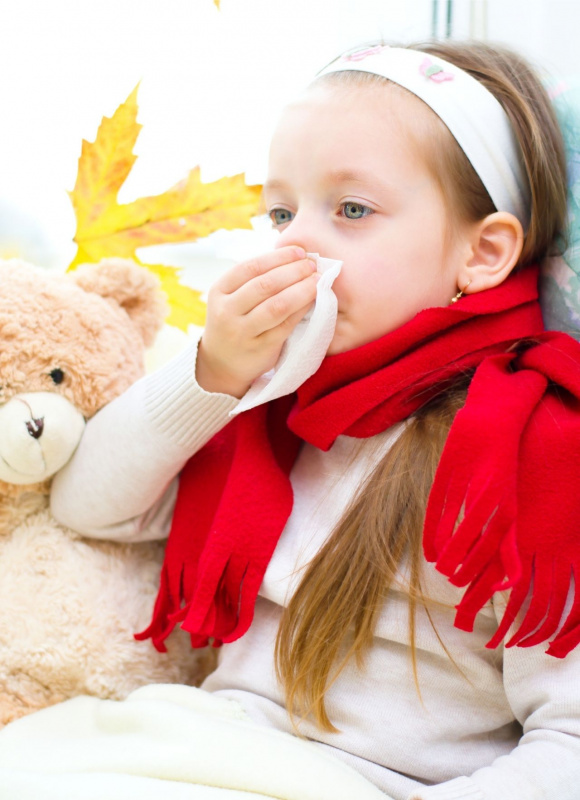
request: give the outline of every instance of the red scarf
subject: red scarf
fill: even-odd
[[[528,267],[494,289],[464,297],[456,304],[421,312],[407,324],[380,339],[349,352],[326,358],[318,371],[293,395],[241,413],[188,462],[183,471],[152,624],[138,638],[151,637],[158,650],[178,621],[191,634],[194,647],[233,641],[243,635],[251,624],[256,597],[271,556],[292,509],[293,498],[289,475],[303,440],[327,451],[339,435],[368,438],[405,419],[468,370],[476,370],[464,405],[453,422],[429,496],[424,532],[424,554],[453,584],[467,588],[457,608],[455,626],[471,631],[475,615],[498,589],[511,589],[509,604],[497,632],[487,646],[498,646],[531,591],[526,613],[507,645],[530,646],[554,636],[547,652],[561,658],[580,641],[580,591],[565,621],[562,616],[573,576],[580,581],[580,345],[563,333],[544,333],[537,293],[537,269]],[[529,338],[529,347],[518,356],[511,346]]]

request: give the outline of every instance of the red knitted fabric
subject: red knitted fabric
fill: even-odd
[[[194,647],[237,640],[251,625],[255,601],[265,571],[293,506],[289,475],[303,440],[327,451],[340,434],[361,438],[373,436],[406,418],[468,370],[476,370],[463,408],[454,418],[428,501],[424,533],[424,554],[454,585],[467,587],[457,610],[455,626],[470,631],[478,611],[499,589],[511,589],[510,599],[499,629],[487,646],[497,647],[527,601],[516,632],[506,644],[528,646],[552,638],[548,653],[562,657],[580,641],[580,591],[564,621],[565,603],[580,575],[580,501],[578,494],[580,463],[580,345],[565,334],[544,332],[537,296],[537,268],[529,268],[514,275],[496,289],[464,297],[457,304],[423,311],[407,324],[380,339],[349,352],[326,358],[318,371],[295,394],[240,414],[205,446],[184,468],[152,623],[138,638],[151,637],[158,650],[178,621],[191,634]],[[512,345],[529,340],[519,356]]]

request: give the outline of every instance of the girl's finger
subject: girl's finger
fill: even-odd
[[[227,299],[229,312],[235,315],[245,316],[262,303],[270,298],[274,298],[286,289],[299,282],[313,275],[316,271],[316,263],[310,259],[302,259],[297,261],[293,261],[272,269],[252,279],[239,288],[236,292],[230,294]]]
[[[276,327],[264,332],[265,333],[261,335],[265,338],[279,337],[281,340],[285,340],[289,336],[311,307],[312,303],[310,302],[291,315]]]
[[[225,294],[231,294],[249,281],[262,275],[272,269],[294,261],[304,259],[306,255],[304,249],[298,246],[287,246],[242,262],[229,269],[214,285]]]
[[[300,281],[295,283],[261,303],[246,315],[246,320],[250,328],[256,332],[256,336],[283,325],[291,318],[303,310],[305,314],[316,298],[316,287],[319,277],[318,273],[314,273]]]

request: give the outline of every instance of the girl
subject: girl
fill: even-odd
[[[276,250],[233,267],[209,294],[206,330],[197,346],[136,385],[92,420],[74,459],[54,483],[53,510],[58,520],[86,534],[132,541],[165,536],[174,517],[154,620],[146,633],[159,648],[177,622],[190,632],[194,646],[226,643],[204,689],[239,701],[253,720],[283,731],[296,731],[349,764],[395,800],[513,800],[577,798],[580,757],[580,620],[573,575],[580,564],[575,537],[580,516],[573,477],[580,439],[580,348],[564,334],[544,334],[537,298],[537,261],[547,254],[565,222],[566,186],[562,142],[548,97],[528,66],[513,54],[487,45],[434,44],[406,48],[362,47],[335,60],[284,114],[273,139],[264,203],[280,236]],[[336,327],[323,365],[293,394],[229,418],[252,384],[275,365],[286,340],[314,302],[318,277],[314,252],[344,262],[333,287],[337,300]]]

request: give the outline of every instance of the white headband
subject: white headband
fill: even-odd
[[[498,100],[477,80],[464,71],[446,61],[418,50],[377,45],[355,50],[341,56],[320,72],[318,76],[341,71],[360,71],[380,75],[405,88],[425,102],[441,119],[448,128],[480,177],[497,210],[511,212],[520,220],[525,231],[528,227],[530,216],[529,186],[522,164],[521,153],[508,117]]]

